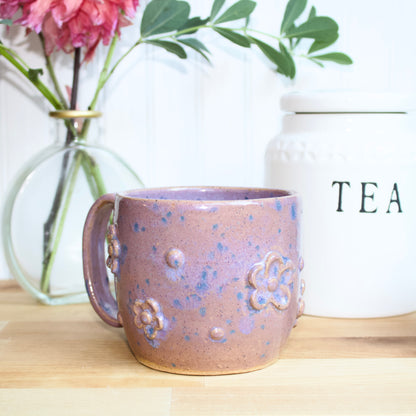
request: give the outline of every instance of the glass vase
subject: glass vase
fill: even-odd
[[[91,128],[102,113],[91,111],[66,110],[49,113],[58,120],[58,140],[31,159],[20,172],[11,187],[3,210],[3,240],[6,257],[10,270],[20,285],[42,303],[52,305],[84,302],[88,301],[83,277],[82,262],[82,234],[84,222],[89,209],[93,202],[104,193],[143,187],[141,180],[125,162],[113,152],[96,144],[93,138],[95,129]]]

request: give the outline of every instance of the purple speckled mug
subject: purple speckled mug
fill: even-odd
[[[122,193],[105,195],[96,201],[89,212],[84,228],[83,247],[84,275],[90,300],[97,314],[108,324],[118,327],[123,326],[131,349],[139,362],[162,371],[185,374],[225,374],[245,372],[262,368],[276,361],[280,350],[303,310],[302,296],[304,285],[298,274],[304,265],[299,253],[299,226],[300,200],[295,193],[275,189],[212,187],[192,187],[186,188],[142,189]],[[112,296],[109,286],[104,251],[105,234],[109,243],[107,265],[114,275],[116,299]],[[113,224],[106,227],[113,212]]]

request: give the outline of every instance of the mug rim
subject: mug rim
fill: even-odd
[[[278,199],[288,199],[300,197],[297,191],[278,188],[265,187],[235,186],[168,186],[166,187],[161,187],[141,188],[118,192],[115,193],[117,199],[124,198],[122,199],[136,200],[176,202],[214,204],[224,203],[228,204],[233,203],[246,203],[255,202]],[[261,194],[268,192],[277,194],[270,196],[260,196],[251,198],[209,199],[201,197],[200,199],[176,198],[164,198],[151,195],[145,196],[145,191],[150,192],[167,192],[169,193],[194,191],[205,192],[222,192],[225,194],[233,192],[249,192]],[[140,195],[134,195],[137,191]]]

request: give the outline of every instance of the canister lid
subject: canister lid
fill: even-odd
[[[283,111],[299,113],[406,113],[416,109],[416,98],[414,95],[397,93],[373,93],[353,91],[311,91],[307,92],[293,92],[283,95],[281,99],[281,108]]]

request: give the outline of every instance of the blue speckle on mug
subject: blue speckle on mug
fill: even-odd
[[[249,335],[253,330],[255,326],[254,321],[255,320],[250,317],[244,317],[240,320],[239,324],[239,328],[240,332],[246,335]]]
[[[265,297],[259,296],[258,299],[258,303],[261,305],[265,305],[267,303],[267,299],[263,298]]]
[[[120,257],[120,263],[123,265],[125,261],[126,255],[127,257],[128,248],[124,243],[122,246],[122,251]]]
[[[297,207],[295,203],[293,205],[292,203],[291,210],[291,216],[292,220],[296,220],[297,216]]]
[[[193,301],[194,302],[199,302],[203,299],[201,297],[196,294],[191,294],[189,298],[188,296],[187,299],[189,299]]]
[[[196,286],[196,290],[200,292],[204,292],[208,290],[209,289],[209,285],[206,282],[202,281],[203,282],[199,282]]]

